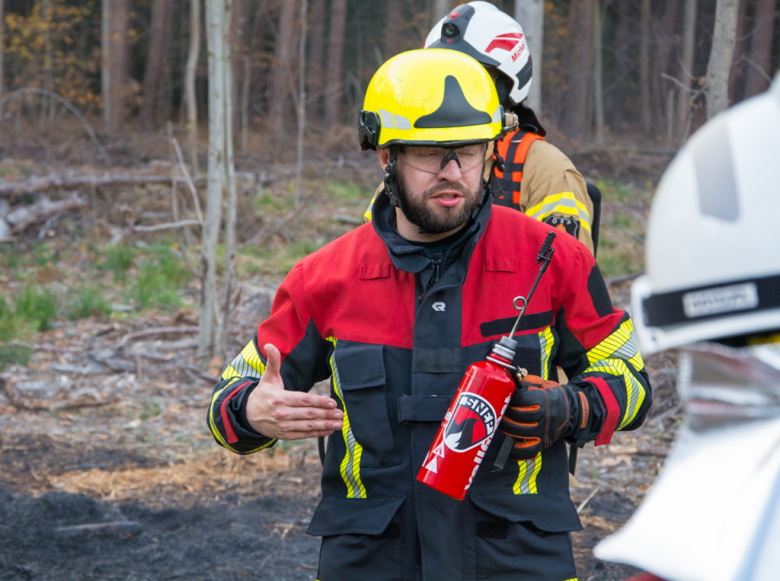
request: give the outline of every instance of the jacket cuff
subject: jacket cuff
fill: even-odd
[[[252,428],[246,416],[246,406],[249,396],[258,385],[259,380],[254,380],[243,388],[233,397],[228,400],[226,408],[228,418],[240,443],[255,447],[262,446],[270,443],[273,439],[263,435]]]

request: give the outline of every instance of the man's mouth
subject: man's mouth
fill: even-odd
[[[463,195],[458,192],[449,190],[434,194],[431,198],[432,201],[437,204],[446,207],[453,207],[459,204],[463,198]]]

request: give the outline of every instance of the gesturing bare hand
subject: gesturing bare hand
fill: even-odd
[[[246,415],[251,427],[265,436],[282,440],[292,440],[331,435],[333,431],[342,429],[343,412],[336,408],[336,403],[332,398],[300,392],[285,390],[280,373],[281,356],[279,351],[273,344],[265,344],[267,358],[266,371],[258,385],[250,395],[247,402]]]

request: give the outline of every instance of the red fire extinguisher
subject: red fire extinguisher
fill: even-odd
[[[417,476],[419,481],[457,500],[463,500],[477,472],[519,381],[527,375],[527,370],[513,365],[515,355],[516,341],[512,338],[519,327],[531,298],[556,249],[551,247],[556,234],[549,232],[537,257],[537,263],[543,263],[527,298],[521,296],[514,299],[513,304],[520,313],[509,335],[502,337],[493,347],[486,359],[469,366]],[[495,462],[497,469],[503,469],[516,439],[507,436]]]

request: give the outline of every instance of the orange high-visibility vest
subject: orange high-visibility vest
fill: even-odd
[[[524,164],[530,147],[537,140],[545,141],[541,135],[520,129],[498,141],[497,151],[504,161],[505,172],[496,171],[497,181],[503,190],[504,195],[494,199],[494,204],[519,209]]]

